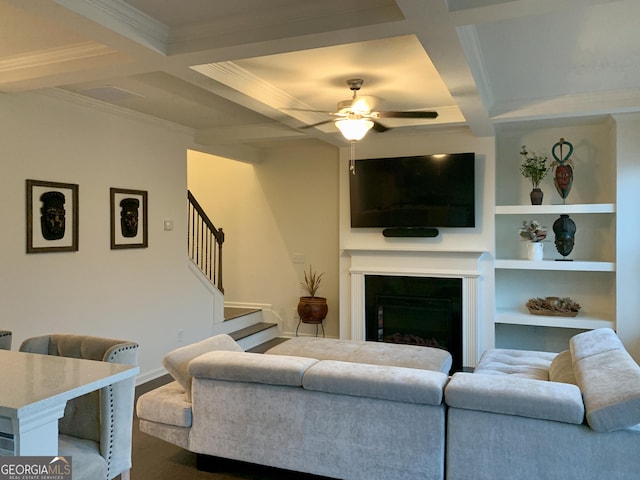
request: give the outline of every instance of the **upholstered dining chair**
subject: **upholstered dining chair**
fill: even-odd
[[[10,331],[4,330],[0,330],[0,349],[9,350],[11,349],[12,337],[12,332]]]
[[[64,415],[59,421],[59,455],[72,457],[73,480],[110,480],[119,475],[124,480],[130,479],[135,376],[74,399],[67,402]],[[138,343],[115,339],[68,334],[52,334],[26,339],[20,346],[19,351],[133,365],[137,365]]]

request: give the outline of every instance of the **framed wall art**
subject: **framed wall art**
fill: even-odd
[[[147,191],[115,188],[110,188],[110,195],[111,246],[111,249],[144,248],[148,247],[148,238]]]
[[[26,236],[27,240],[26,253],[64,252],[78,251],[78,192],[79,188],[77,184],[61,183],[26,179]]]

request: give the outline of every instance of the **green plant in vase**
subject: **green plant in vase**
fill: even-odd
[[[542,226],[537,220],[530,220],[532,221],[523,220],[519,232],[521,239],[526,240],[532,242],[540,242],[544,240],[547,236],[546,227]]]
[[[539,187],[540,183],[551,169],[547,164],[548,157],[547,156],[528,151],[524,144],[521,148],[520,154],[523,158],[522,162],[520,166],[520,170],[523,176],[531,181],[532,185],[532,191],[530,195],[532,205],[538,205],[542,204],[543,194]]]
[[[521,239],[529,242],[527,245],[527,257],[531,260],[539,261],[543,259],[543,245],[542,241],[547,237],[546,227],[542,226],[537,220],[530,220],[532,221],[523,220],[519,233]]]

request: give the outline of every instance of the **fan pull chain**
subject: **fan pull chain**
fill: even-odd
[[[355,175],[355,144],[356,142],[352,140],[351,143],[351,151],[350,162],[350,166],[349,168],[352,174]]]

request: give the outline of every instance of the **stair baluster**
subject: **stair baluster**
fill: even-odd
[[[188,221],[188,251],[191,259],[217,288],[220,292],[224,293],[222,277],[222,246],[224,242],[225,236],[222,228],[216,228],[204,211],[191,192],[188,190],[188,206],[189,210]]]

